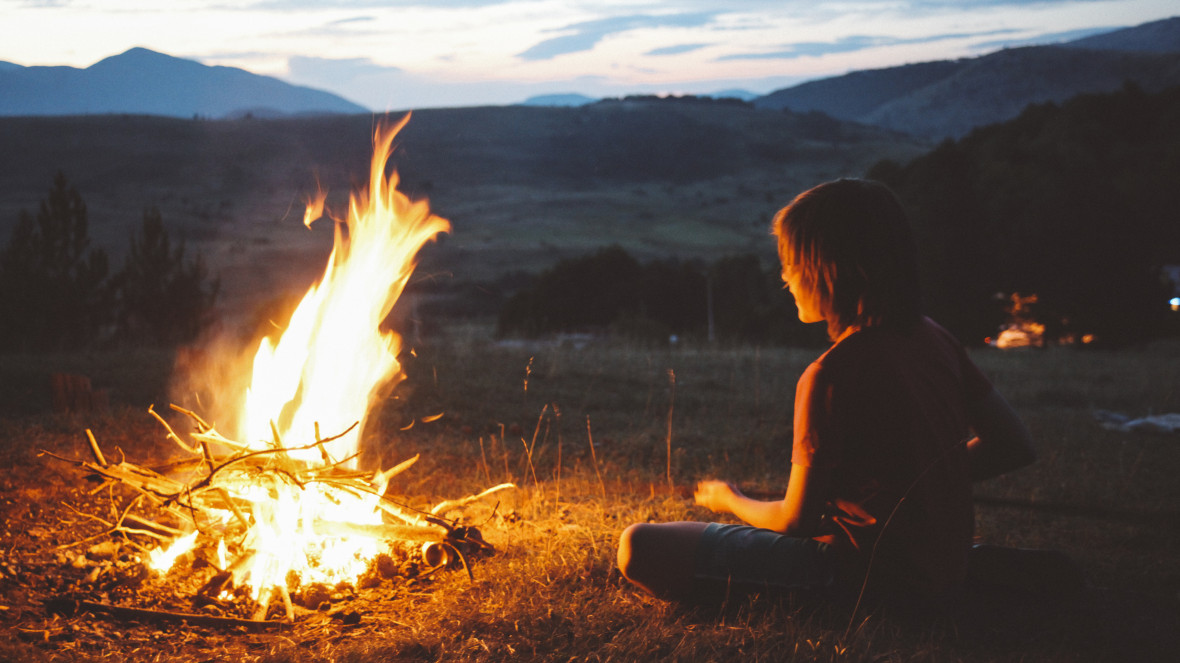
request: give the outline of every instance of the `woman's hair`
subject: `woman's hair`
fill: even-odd
[[[834,340],[850,326],[867,327],[905,325],[917,321],[921,315],[921,300],[915,247],[911,229],[905,213],[893,192],[883,184],[868,180],[843,179],[818,185],[800,195],[775,215],[771,232],[778,237],[778,253],[783,265],[798,265],[802,270],[802,279],[817,292],[830,335]]]

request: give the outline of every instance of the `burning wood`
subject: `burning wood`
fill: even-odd
[[[139,493],[108,526],[109,532],[165,545],[143,548],[152,567],[165,573],[181,559],[195,559],[215,573],[197,593],[201,601],[251,603],[253,619],[265,619],[270,603],[280,598],[288,619],[294,618],[293,595],[304,588],[355,583],[380,555],[401,552],[424,555],[439,564],[466,563],[464,551],[489,549],[477,530],[447,519],[448,512],[513,486],[506,483],[462,499],[445,501],[424,512],[396,502],[386,494],[390,480],[418,460],[415,456],[386,471],[358,471],[359,440],[369,408],[403,377],[398,359],[401,337],[381,327],[410,277],[418,248],[451,226],[430,212],[424,201],[412,201],[396,189],[397,174],[384,175],[395,137],[410,117],[375,132],[369,187],[350,196],[348,216],[335,220],[334,246],[321,280],[309,289],[280,335],[263,339],[250,363],[236,372],[249,377],[249,388],[217,400],[240,405],[225,416],[231,421],[230,435],[223,435],[192,411],[174,407],[196,423],[186,442],[153,410],[148,410],[167,430],[168,438],[191,457],[166,473],[107,456],[87,430],[93,461],[73,461],[108,485],[123,485]],[[308,226],[324,215],[325,192],[319,191],[304,215]],[[129,512],[139,506],[154,506],[170,523]],[[311,438],[312,442],[297,447],[289,441]],[[321,425],[337,434],[321,437]]]
[[[170,476],[125,460],[109,461],[91,432],[86,430],[93,460],[71,460],[45,452],[48,456],[77,465],[102,482],[99,489],[116,483],[139,493],[113,523],[95,518],[108,526],[108,533],[148,540],[154,547],[143,546],[145,565],[166,574],[181,557],[191,553],[216,572],[193,598],[197,603],[249,599],[254,606],[253,619],[262,620],[276,593],[282,599],[287,619],[294,619],[291,593],[309,586],[354,583],[380,554],[416,555],[432,567],[460,562],[467,568],[465,552],[491,549],[476,529],[438,515],[515,486],[506,483],[461,499],[444,501],[425,511],[398,503],[385,492],[390,480],[413,465],[418,456],[372,475],[345,469],[327,454],[322,464],[294,458],[289,452],[320,448],[335,438],[325,438],[303,447],[254,450],[230,443],[233,453],[214,457],[202,440],[226,440],[192,413],[176,407],[197,420],[197,432],[191,436],[197,444],[187,444],[168,426],[168,437],[190,453],[198,454],[195,463],[172,463],[172,468],[190,468]],[[130,511],[137,506],[152,507],[175,522],[167,524]],[[283,517],[275,516],[293,501],[298,514],[286,517],[290,530],[282,530]],[[305,502],[337,505],[336,516],[309,507]],[[239,587],[249,589],[248,598],[234,594]]]

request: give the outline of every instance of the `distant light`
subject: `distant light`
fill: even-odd
[[[1170,305],[1173,311],[1180,311],[1180,297],[1173,297],[1170,301]]]

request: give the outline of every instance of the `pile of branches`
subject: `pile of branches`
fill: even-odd
[[[399,503],[383,492],[389,481],[419,460],[417,455],[387,470],[368,473],[346,467],[355,457],[332,460],[325,445],[351,432],[357,424],[333,437],[321,437],[317,426],[315,443],[299,447],[285,447],[276,430],[270,447],[258,450],[224,437],[191,410],[171,406],[196,422],[191,444],[185,442],[153,408],[148,411],[166,428],[168,437],[192,457],[155,468],[140,466],[121,456],[118,462],[108,460],[90,429],[85,430],[93,460],[73,460],[43,450],[40,454],[75,465],[100,482],[92,494],[117,485],[130,488],[136,495],[111,522],[89,514],[80,514],[103,523],[107,530],[80,543],[118,534],[149,558],[172,546],[180,537],[193,536],[212,547],[222,542],[233,557],[222,568],[206,559],[215,572],[192,597],[197,605],[223,604],[227,590],[236,604],[251,604],[248,592],[237,584],[239,572],[257,552],[250,544],[250,534],[259,520],[258,503],[235,493],[242,486],[286,486],[304,490],[313,485],[339,497],[368,495],[383,514],[381,525],[318,520],[311,525],[317,534],[336,536],[360,535],[386,541],[391,547],[417,551],[431,570],[460,565],[471,575],[467,554],[492,551],[477,529],[446,517],[454,510],[515,485],[506,482],[462,499],[443,501],[426,512]],[[291,594],[286,584],[280,583],[254,601],[248,622],[265,622],[273,595],[281,597],[287,622],[296,619]],[[89,603],[84,608],[110,613],[145,612],[133,608]],[[308,462],[291,453],[318,450],[321,462]],[[205,615],[176,614],[189,621],[209,620]],[[230,519],[215,517],[214,511],[234,514]],[[230,449],[228,454],[215,454],[214,449]],[[147,510],[159,515],[147,518]],[[175,524],[160,522],[169,517]]]

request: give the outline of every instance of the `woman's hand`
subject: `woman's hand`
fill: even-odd
[[[784,499],[766,501],[756,500],[745,496],[734,485],[722,481],[710,480],[698,482],[694,496],[696,504],[720,513],[730,513],[747,524],[794,536],[813,536],[817,529],[828,491],[830,470],[800,465],[793,465]]]
[[[735,498],[741,494],[733,485],[727,482],[714,480],[699,481],[694,494],[695,503],[718,513],[732,513],[732,504]]]

